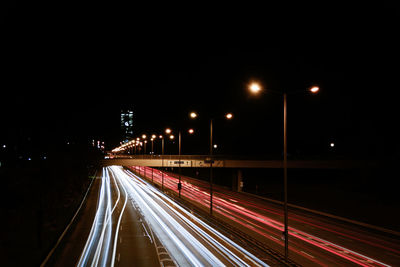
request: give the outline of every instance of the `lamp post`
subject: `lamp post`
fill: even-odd
[[[213,207],[213,176],[212,167],[213,159],[212,161],[213,138],[213,121],[211,118],[210,123],[210,147],[209,151],[210,163],[210,181],[209,179],[210,187],[210,215],[212,215]]]
[[[162,177],[162,192],[164,189],[164,185],[163,187],[164,181],[163,169],[164,167],[164,137],[165,136],[161,135],[159,137],[162,141],[162,169],[161,173]]]
[[[181,190],[182,186],[181,181],[181,131],[179,131],[179,155],[178,159],[179,173],[178,192],[179,190],[179,199],[181,196]]]
[[[287,196],[287,96],[285,92],[283,95],[283,104],[284,112],[283,116],[284,116],[283,120],[284,120],[284,155],[283,163],[284,167],[284,230],[285,252],[285,258],[287,261],[288,257],[288,217]]]
[[[285,255],[285,259],[288,260],[288,244],[289,246],[288,239],[289,238],[288,231],[288,218],[287,183],[287,94],[285,91],[283,94],[283,151],[283,158],[284,180],[284,232],[283,232],[285,244],[285,249],[284,247]],[[261,92],[262,88],[258,83],[253,82],[249,86],[249,91],[253,94],[257,94]],[[309,89],[310,93],[315,93],[319,92],[319,86],[314,86]]]
[[[179,149],[178,156],[178,170],[179,176],[178,189],[178,193],[179,199],[181,196],[181,191],[182,187],[181,180],[181,146],[182,140],[181,142],[182,137],[181,130],[179,130],[178,133],[178,151]],[[168,127],[165,131],[166,134],[170,134],[170,140],[174,139],[174,135],[171,134],[172,132],[173,131],[169,128]],[[193,134],[194,132],[194,130],[193,129],[189,129],[189,134]]]
[[[210,139],[209,154],[210,174],[209,182],[210,192],[210,215],[212,215],[213,211],[213,168],[212,170],[213,162],[213,158],[212,160],[213,152],[213,147],[216,145],[213,145],[213,119],[210,119]],[[233,114],[231,113],[227,113],[225,116],[225,118],[229,120],[233,118]],[[197,113],[191,111],[190,116],[193,119],[197,118]]]
[[[152,154],[153,156],[154,154],[154,140],[156,139],[156,135],[154,133],[151,137],[152,147],[152,152],[151,150]]]

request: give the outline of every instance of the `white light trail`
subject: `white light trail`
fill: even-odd
[[[199,219],[149,184],[131,173],[124,172],[121,167],[113,166],[109,168],[103,168],[103,173],[99,195],[99,201],[94,220],[86,243],[77,266],[114,266],[118,247],[117,242],[119,234],[121,221],[126,207],[133,203],[141,211],[143,218],[177,264],[181,266],[222,266],[226,265],[247,266],[269,266],[228,238]],[[118,219],[114,215],[114,225],[111,219],[121,198],[125,198]],[[116,200],[112,198],[113,192],[118,194]],[[134,202],[128,204],[128,196]]]
[[[99,202],[94,221],[83,251],[79,260],[77,266],[104,266],[108,265],[112,234],[112,215],[120,199],[120,192],[117,185],[118,197],[112,209],[111,207],[112,203],[110,178],[108,173],[108,169],[103,168],[102,182],[99,197]]]
[[[164,244],[167,250],[174,251],[178,249],[185,259],[195,266],[203,266],[204,264],[214,266],[219,266],[229,264],[244,266],[269,266],[247,251],[205,223],[200,220],[171,199],[161,194],[153,187],[132,173],[127,174],[117,167],[112,167],[113,171],[117,174],[117,179],[124,183],[129,193],[135,200],[154,231]],[[179,265],[184,264],[177,255],[171,254]],[[161,229],[164,233],[160,233]]]
[[[111,261],[111,267],[113,267],[115,262],[115,258],[117,245],[118,235],[120,227],[121,220],[127,203],[128,197],[128,195],[124,185],[121,182],[121,185],[124,191],[125,199],[123,207],[121,213],[120,211],[120,216],[119,216],[117,225],[115,229],[116,229],[114,239],[113,251]]]

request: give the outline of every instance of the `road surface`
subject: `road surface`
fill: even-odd
[[[146,181],[119,166],[103,168],[101,179],[97,180],[79,219],[64,243],[59,249],[61,253],[54,262],[58,266],[205,266],[268,266],[268,259],[261,260],[219,231],[197,217],[189,211]]]
[[[292,209],[289,214],[289,258],[298,263],[305,266],[400,266],[400,243],[398,239],[381,235],[356,226],[302,211]],[[215,187],[213,197],[213,213],[215,217],[235,227],[246,234],[264,243],[272,249],[283,252],[284,242],[282,238],[283,226],[283,214],[281,206],[273,203],[230,191],[220,187]],[[187,177],[182,177],[182,183],[181,198],[197,205],[200,209],[209,210],[210,200],[209,187],[208,183]],[[147,167],[129,167],[136,173],[161,186],[162,182],[165,190],[177,192],[178,179],[176,174],[166,173]]]

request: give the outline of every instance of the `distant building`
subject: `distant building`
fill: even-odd
[[[121,115],[120,119],[121,123],[122,141],[123,143],[127,142],[132,139],[133,139],[133,111],[131,110],[121,110]]]

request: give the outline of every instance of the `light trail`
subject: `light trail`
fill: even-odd
[[[112,255],[111,260],[111,267],[114,267],[115,262],[115,258],[117,247],[117,243],[120,226],[121,220],[125,210],[127,204],[128,198],[128,194],[123,184],[121,182],[121,186],[122,186],[124,191],[125,199],[122,210],[120,213],[117,224],[114,238],[114,242]],[[118,186],[117,187],[118,189]]]
[[[216,192],[213,199],[214,205],[214,211],[224,216],[229,218],[247,228],[281,245],[284,243],[278,238],[271,238],[271,234],[276,234],[267,229],[276,229],[280,234],[283,230],[283,224],[280,222],[259,213],[252,209],[250,209],[238,204],[239,199],[232,200],[233,196],[228,194],[225,196],[220,192]],[[390,266],[382,262],[357,252],[302,231],[289,226],[289,234],[297,240],[301,240],[309,244],[347,260],[362,266]],[[201,205],[209,209],[209,199],[208,186],[205,182],[199,181],[194,181],[185,178],[181,180],[182,184],[181,196]],[[153,182],[161,184],[161,171],[157,170],[151,171],[150,167],[134,167],[131,168],[137,172],[146,174],[147,179],[153,179]],[[164,173],[164,187],[177,192],[177,187],[178,179],[168,174]],[[290,249],[298,254],[304,254],[304,251],[298,250],[292,246]],[[250,206],[257,206],[253,203],[246,203]],[[281,213],[274,211],[275,214],[281,216]],[[187,181],[196,182],[196,185]],[[360,238],[355,238],[355,240],[363,240]],[[377,244],[376,247],[383,247]],[[266,209],[258,207],[256,209]],[[373,242],[364,242],[368,244]],[[309,259],[315,262],[317,260]],[[152,172],[153,176],[149,176]]]
[[[124,172],[121,167],[113,166],[108,168],[104,168],[100,187],[96,212],[89,235],[78,262],[76,266],[114,266],[121,255],[116,256],[118,249],[118,240],[121,222],[126,208],[130,207],[139,210],[142,218],[151,229],[150,231],[154,241],[154,234],[178,266],[269,266],[249,252],[186,210],[145,181],[131,173]],[[118,218],[117,211],[120,210]]]
[[[148,223],[161,241],[170,254],[179,265],[185,265],[202,266],[206,265],[213,266],[233,265],[238,266],[267,266],[266,264],[219,232],[206,224],[168,197],[159,192],[152,186],[132,173],[127,174],[118,167],[112,167],[118,179],[123,183],[129,194],[135,201],[143,213]]]
[[[105,205],[106,199],[105,195],[106,189],[106,172],[104,167],[102,173],[102,179],[101,186],[99,194],[99,203],[97,208],[96,213],[91,229],[90,233],[79,260],[76,266],[87,266],[89,261],[92,257],[93,251],[92,247],[94,246],[95,240],[97,240],[100,234],[99,231],[99,227],[101,226],[101,222],[105,216]]]
[[[118,196],[113,207],[111,209],[112,201],[111,183],[108,168],[103,168],[103,172],[100,192],[99,195],[99,202],[89,236],[79,260],[77,266],[107,266],[112,259],[110,259],[110,248],[112,244],[112,215],[120,199],[120,192],[117,185],[117,190]],[[114,183],[116,183],[115,178],[114,179]]]

